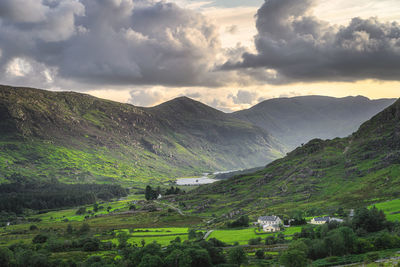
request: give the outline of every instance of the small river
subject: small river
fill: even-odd
[[[199,177],[191,178],[179,178],[176,180],[176,184],[179,185],[200,185],[213,183],[220,180],[211,178],[209,177],[217,174],[233,172],[235,170],[231,170],[229,171],[220,171],[212,173],[213,174],[208,173],[204,173],[203,176]]]

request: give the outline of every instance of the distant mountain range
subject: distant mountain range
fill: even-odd
[[[0,86],[0,181],[35,179],[42,180],[54,179],[66,182],[117,182],[132,185],[142,185],[146,183],[161,183],[176,177],[199,174],[206,171],[242,168],[262,165],[282,155],[283,149],[265,130],[186,97],[181,97],[152,108],[143,108],[96,98],[88,95],[71,92],[56,92],[27,88],[16,88],[8,86]]]
[[[266,130],[273,136],[279,140],[290,151],[298,146],[315,138],[330,139],[337,137],[345,137],[357,130],[360,125],[367,120],[395,102],[397,99],[385,99],[371,100],[362,96],[338,98],[323,96],[302,96],[300,97],[271,99],[262,102],[249,109],[240,111],[233,113],[236,118],[250,122]]]
[[[332,140],[315,139],[289,153],[286,157],[277,160],[271,163],[264,168],[251,173],[238,175],[230,179],[203,186],[176,200],[183,201],[188,209],[200,212],[220,214],[228,211],[237,214],[244,213],[253,214],[286,212],[292,210],[299,210],[315,214],[322,214],[328,210],[335,210],[340,207],[354,208],[372,203],[400,197],[400,100],[361,125],[356,132],[345,138],[336,138]]]
[[[265,101],[248,110],[227,114],[186,97],[180,97],[151,108],[146,108],[100,99],[89,95],[72,92],[54,92],[29,88],[18,88],[0,85],[0,182],[31,179],[42,180],[57,180],[70,183],[83,182],[111,183],[115,182],[133,186],[142,186],[146,183],[160,184],[177,177],[197,175],[207,171],[236,169],[262,166],[282,156],[299,142],[304,142],[314,137],[325,138],[350,134],[360,123],[395,100],[371,100],[361,97],[351,97],[339,99],[315,96],[289,99],[278,99]]]

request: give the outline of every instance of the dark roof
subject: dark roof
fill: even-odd
[[[316,217],[315,216],[314,221],[329,221],[330,218],[326,216],[327,217]]]
[[[279,217],[277,216],[261,216],[257,219],[264,221],[277,221]]]

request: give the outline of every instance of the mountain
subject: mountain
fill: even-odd
[[[45,180],[54,179],[67,183],[84,182],[111,183],[116,182],[132,185],[143,185],[143,183],[160,183],[176,177],[198,174],[207,171],[256,166],[275,159],[281,155],[281,148],[266,131],[248,122],[243,121],[188,98],[179,98],[152,108],[143,108],[101,99],[83,94],[71,92],[53,92],[37,89],[0,86],[0,182],[31,179]]]
[[[260,214],[282,212],[299,209],[315,214],[324,214],[327,210],[342,207],[352,208],[374,202],[400,197],[400,99],[392,105],[366,122],[353,134],[345,138],[336,138],[332,140],[315,139],[289,153],[283,158],[272,162],[263,169],[250,174],[239,175],[230,179],[203,186],[178,200],[184,203],[187,209],[203,212],[219,214],[226,214],[233,211],[240,211],[252,214]]]
[[[240,111],[233,113],[235,117],[252,123],[266,130],[272,135],[276,137],[281,143],[286,145],[288,151],[315,138],[326,139],[331,139],[337,137],[345,137],[357,130],[360,125],[385,108],[394,103],[397,99],[385,99],[371,100],[362,96],[338,98],[323,96],[302,96],[300,97],[271,99],[262,102],[249,109]]]

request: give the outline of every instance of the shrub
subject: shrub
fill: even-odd
[[[250,239],[248,242],[249,245],[259,245],[261,243],[262,239],[261,237],[257,237],[259,238]]]
[[[76,211],[76,215],[82,215],[86,213],[86,208],[85,207],[81,207]]]
[[[41,244],[46,242],[48,238],[48,237],[42,234],[40,234],[36,235],[33,239],[32,242],[36,244]]]
[[[261,249],[260,249],[256,251],[255,256],[259,259],[263,259],[264,257],[264,251]]]
[[[365,257],[365,261],[368,262],[373,262],[379,259],[379,253],[377,252],[370,252],[366,254]]]

